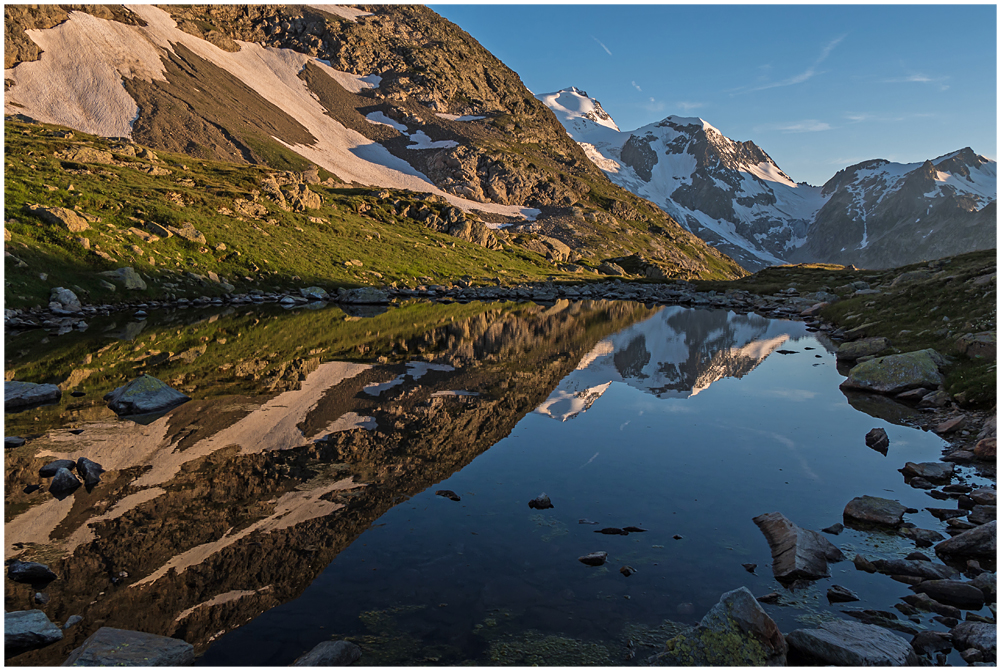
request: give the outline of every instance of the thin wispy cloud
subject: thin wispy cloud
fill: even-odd
[[[777,131],[787,133],[822,132],[833,128],[829,123],[813,119],[808,119],[790,123],[768,124],[754,127],[754,131]]]
[[[941,91],[948,90],[949,86],[945,82],[950,78],[947,76],[933,77],[920,73],[912,73],[905,76],[899,77],[894,77],[880,80],[880,83],[914,83],[936,85]]]
[[[640,86],[634,81],[632,81],[631,84],[637,91],[642,92],[642,90]]]
[[[689,111],[703,107],[705,103],[684,101],[676,102],[675,106],[685,111]]]
[[[800,73],[791,77],[775,82],[767,82],[754,86],[745,88],[741,87],[732,91],[731,95],[754,92],[763,90],[800,84],[823,72],[817,69],[819,65],[823,63],[846,36],[842,35],[828,42],[821,51],[819,56],[807,69]]]
[[[648,112],[653,113],[663,112],[666,108],[666,103],[661,101],[658,102],[654,97],[650,97],[648,103],[641,105],[641,108]]]
[[[915,119],[926,118],[933,118],[937,114],[929,113],[916,113],[897,115],[892,115],[865,113],[846,113],[843,118],[853,123],[896,123]]]
[[[595,37],[592,36],[595,42],[599,45],[606,51],[609,56],[613,56],[613,55],[609,48],[603,43]]]

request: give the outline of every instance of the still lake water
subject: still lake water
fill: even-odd
[[[888,497],[921,511],[906,518],[922,528],[943,529],[924,508],[942,505],[902,481],[903,463],[937,460],[945,443],[937,436],[860,413],[841,392],[832,347],[798,323],[727,312],[624,303],[562,301],[556,304],[412,304],[361,317],[331,307],[319,310],[184,310],[129,322],[124,316],[45,343],[41,332],[7,337],[6,369],[19,380],[63,382],[66,392],[60,404],[7,416],[7,434],[35,435],[27,446],[6,454],[5,557],[44,558],[57,573],[45,611],[54,620],[85,616],[64,642],[14,660],[26,664],[56,664],[101,624],[177,636],[196,644],[201,665],[285,665],[324,639],[350,639],[363,646],[362,664],[628,664],[646,659],[672,630],[670,622],[695,624],[724,592],[745,585],[756,595],[782,591],[785,604],[765,607],[784,632],[839,616],[845,607],[888,610],[909,588],[886,577],[857,571],[849,561],[831,565],[832,577],[792,593],[772,579],[768,544],[751,518],[778,510],[800,526],[817,530],[841,521],[844,504],[860,494]],[[193,401],[143,424],[116,419],[99,396],[146,371],[189,393]],[[47,459],[88,456],[109,470],[99,488],[57,501],[44,491],[23,493]],[[891,535],[850,530],[830,539],[850,557],[903,557],[914,544]],[[863,435],[876,426],[886,429],[891,442],[887,457],[866,447]],[[7,609],[28,609],[33,590],[7,581]],[[862,602],[830,606],[824,595],[832,583],[857,591]],[[588,568],[576,558],[596,550],[609,552],[605,566]],[[606,536],[595,529],[639,526],[648,532]],[[554,508],[531,510],[527,502],[545,492]],[[920,625],[941,630],[927,615]],[[969,484],[985,481],[962,471]],[[459,502],[435,493],[456,492]]]

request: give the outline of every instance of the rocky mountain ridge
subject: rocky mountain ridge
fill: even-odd
[[[540,234],[570,248],[564,256],[601,264],[602,260],[639,253],[668,277],[680,270],[738,276],[743,271],[731,260],[701,242],[656,207],[608,181],[513,73],[467,34],[424,7],[395,5],[370,7],[239,5],[199,6],[139,6],[108,16],[108,11],[8,11],[5,28],[12,41],[36,45],[13,53],[6,74],[5,112],[106,137],[127,137],[147,147],[208,159],[298,171],[313,165],[336,181],[434,194],[498,227],[516,224],[535,241]],[[89,64],[87,77],[75,76],[81,62]]]
[[[702,119],[671,116],[633,131],[619,132],[612,121],[594,122],[583,110],[601,106],[574,87],[538,97],[549,106],[595,164],[616,183],[656,203],[688,229],[751,269],[787,262],[830,262],[883,268],[995,246],[996,164],[967,148],[918,164],[901,165],[882,160],[867,161],[844,169],[821,187],[795,182],[756,143],[733,141]]]

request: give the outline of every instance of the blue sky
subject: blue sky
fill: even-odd
[[[575,85],[600,101],[622,130],[631,130],[671,115],[700,116],[733,140],[754,140],[792,179],[821,185],[838,170],[863,160],[882,158],[898,162],[918,162],[969,146],[980,154],[996,160],[997,100],[997,11],[995,5],[768,5],[431,5],[434,10],[463,28],[517,73],[536,95]]]

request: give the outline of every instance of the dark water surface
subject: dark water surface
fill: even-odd
[[[886,577],[857,571],[849,561],[831,565],[832,577],[792,593],[771,577],[769,547],[751,517],[778,510],[802,527],[818,530],[842,520],[844,504],[860,494],[891,498],[922,511],[906,517],[923,529],[944,527],[923,508],[943,505],[903,483],[903,463],[937,460],[945,443],[936,436],[866,415],[847,403],[832,353],[802,324],[726,312],[622,303],[562,303],[554,305],[407,305],[363,320],[333,308],[293,313],[266,310],[154,315],[147,323],[108,323],[43,343],[39,333],[7,337],[6,365],[23,381],[61,381],[67,389],[61,404],[8,416],[6,433],[37,436],[6,457],[5,555],[47,561],[59,575],[45,610],[54,621],[82,613],[84,621],[64,642],[13,661],[55,665],[100,624],[172,635],[196,644],[203,665],[286,665],[322,640],[348,638],[363,646],[363,664],[625,664],[644,660],[678,623],[695,624],[724,592],[745,585],[756,595],[780,590],[787,604],[765,607],[784,632],[839,616],[845,607],[888,610],[909,588]],[[116,419],[99,397],[145,370],[189,393],[194,401],[143,424]],[[108,468],[103,485],[60,502],[44,491],[23,493],[44,461],[85,455]],[[914,550],[912,542],[887,534],[849,530],[831,540],[849,556],[901,557]],[[834,583],[860,593],[862,602],[829,606],[824,593]],[[864,434],[882,426],[892,441],[887,457],[865,447]],[[33,590],[7,581],[7,609],[27,609]],[[609,552],[605,566],[588,568],[576,558],[592,551]],[[606,536],[595,529],[639,526],[648,532]],[[544,491],[554,508],[531,510],[527,502]],[[459,494],[460,502],[434,493],[441,489]],[[941,630],[927,615],[920,625]]]

